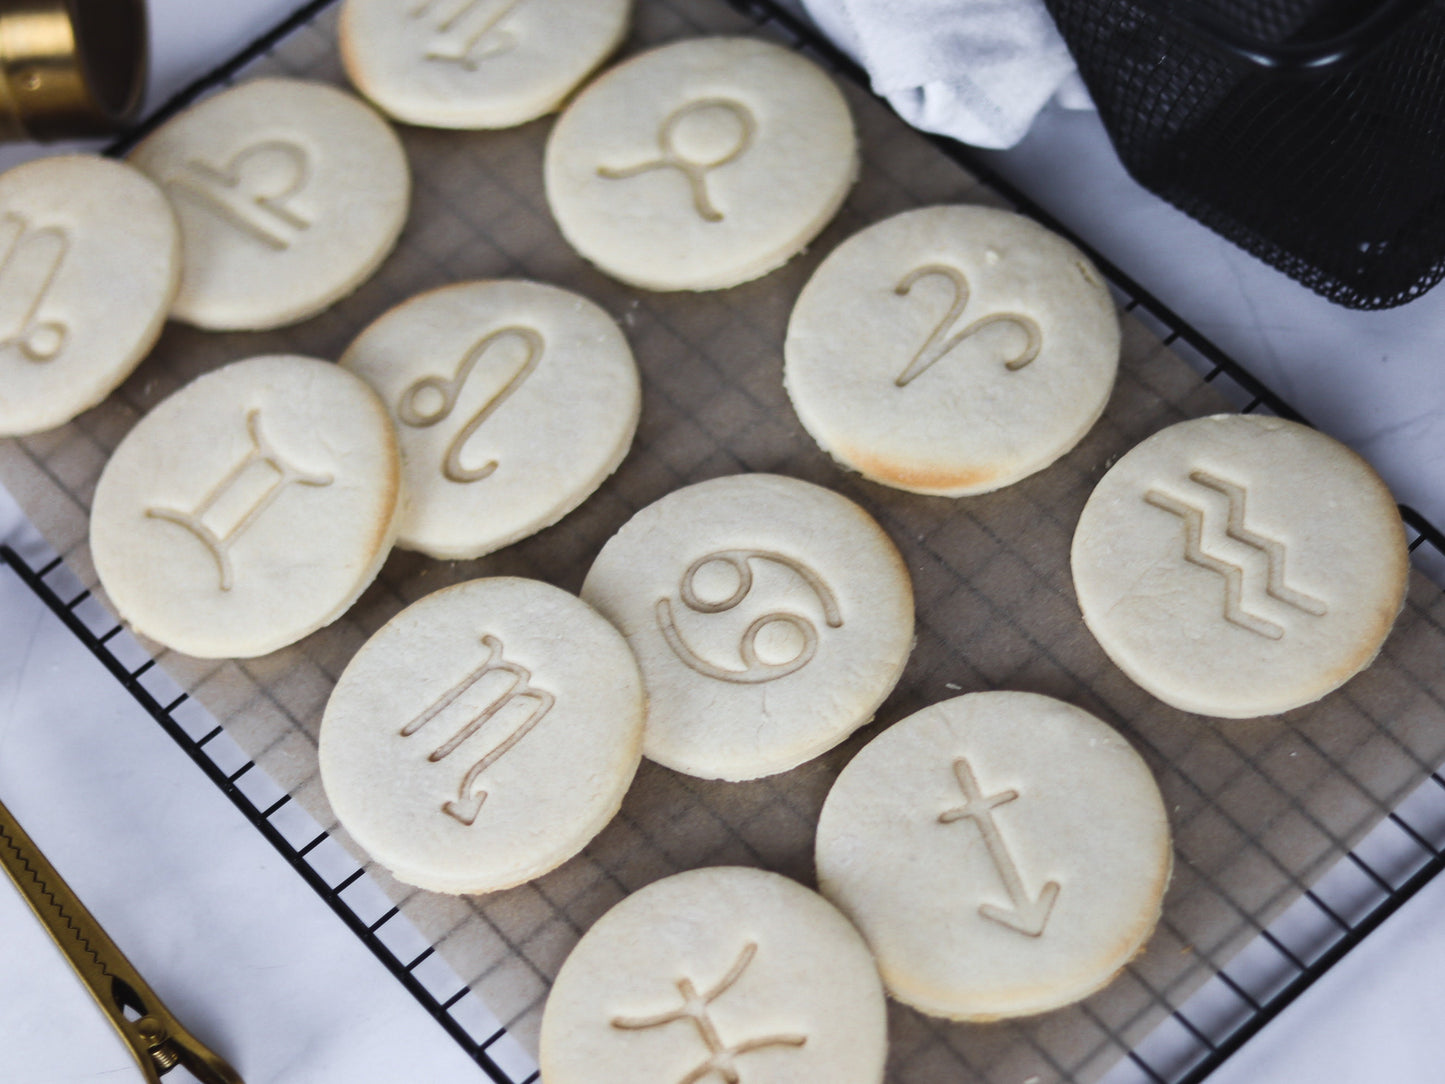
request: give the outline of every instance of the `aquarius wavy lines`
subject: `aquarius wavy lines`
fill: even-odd
[[[1185,560],[1220,575],[1225,581],[1224,618],[1230,622],[1266,638],[1277,640],[1285,635],[1284,627],[1244,608],[1243,601],[1247,572],[1245,567],[1204,550],[1203,543],[1206,509],[1157,490],[1150,490],[1145,495],[1146,502],[1181,518],[1185,527]],[[1265,594],[1308,615],[1322,616],[1329,611],[1324,601],[1288,585],[1286,581],[1286,549],[1283,543],[1246,526],[1245,517],[1247,491],[1245,487],[1202,470],[1195,470],[1189,476],[1191,482],[1225,496],[1228,505],[1225,535],[1261,553],[1266,561]]]
[[[6,830],[4,825],[0,823],[0,839],[14,855],[38,893],[48,901],[51,912],[62,920],[76,943],[89,955],[102,974],[115,978],[100,955],[90,942],[83,929],[70,915],[45,882],[42,873],[33,866],[25,852]]]

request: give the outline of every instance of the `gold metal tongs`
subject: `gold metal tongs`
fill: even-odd
[[[0,802],[0,863],[88,988],[137,1059],[146,1080],[154,1084],[179,1063],[203,1084],[243,1084],[240,1077],[226,1062],[203,1045],[175,1019],[7,810]]]

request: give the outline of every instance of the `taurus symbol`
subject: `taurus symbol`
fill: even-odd
[[[755,137],[757,125],[752,113],[738,101],[722,98],[708,98],[694,101],[676,110],[666,118],[659,132],[658,141],[661,158],[623,168],[600,166],[597,171],[600,176],[609,179],[624,179],[658,169],[671,168],[680,171],[689,184],[697,213],[707,222],[721,221],[724,217],[711,201],[707,186],[707,174],[739,158],[750,148]],[[721,111],[733,117],[736,126],[735,139],[731,148],[711,161],[703,161],[685,156],[676,146],[676,132],[685,120],[706,111]]]

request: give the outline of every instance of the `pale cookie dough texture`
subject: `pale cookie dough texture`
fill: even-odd
[[[875,482],[919,493],[956,497],[992,491],[1042,469],[1074,447],[1101,415],[1113,387],[1120,350],[1120,328],[1111,297],[1087,258],[1063,239],[1023,216],[983,207],[941,206],[909,211],[882,221],[849,238],[824,260],[800,294],[790,320],[785,345],[784,383],[801,423],[826,452]]]
[[[404,465],[404,506],[398,544],[444,560],[478,557],[551,525],[582,502],[619,464],[629,448],[638,421],[641,397],[638,373],[626,340],[608,314],[584,297],[554,287],[523,281],[488,281],[445,286],[405,301],[365,328],[340,361],[378,391],[396,423]]]
[[[156,406],[123,439],[100,475],[93,502],[90,539],[97,573],[118,614],[139,632],[177,651],[200,657],[251,657],[281,648],[339,617],[375,577],[394,541],[400,469],[394,431],[381,403],[365,382],[325,361],[295,356],[266,356],[236,362],[198,378]]]
[[[32,433],[59,426],[102,400],[135,368],[159,336],[180,278],[179,235],[170,205],[152,182],[137,170],[102,157],[70,155],[33,160],[0,175],[0,436]]]
[[[856,141],[851,115],[839,89],[821,69],[791,50],[753,39],[709,38],[682,41],[642,54],[609,71],[586,88],[558,119],[547,144],[544,175],[548,201],[564,237],[587,259],[618,280],[652,290],[705,290],[729,287],[757,277],[783,264],[821,231],[840,206],[858,171]]]
[[[180,223],[184,259],[180,289],[171,311],[174,318],[201,328],[217,330],[267,329],[301,321],[350,293],[374,272],[395,244],[409,209],[410,175],[403,148],[392,129],[375,111],[351,94],[320,83],[271,78],[247,82],[208,98],[162,125],[131,152],[130,161],[157,182],[172,200]]]
[[[716,867],[688,871],[653,883],[616,904],[585,934],[561,968],[545,1006],[540,1035],[540,1068],[546,1084],[677,1084],[730,1080],[754,1084],[882,1084],[886,1051],[885,1001],[873,960],[856,930],[826,900],[781,875],[748,868]]]
[[[355,840],[402,881],[442,893],[480,893],[517,885],[551,870],[579,851],[615,814],[639,764],[644,701],[641,680],[627,645],[609,624],[573,595],[538,581],[506,577],[466,581],[425,597],[399,613],[363,645],[339,679],[324,713],[318,751],[322,783],[335,814]]]
[[[857,924],[876,956],[888,993],[930,1015],[979,1022],[1042,1013],[1074,1002],[1101,988],[1142,948],[1157,922],[1172,863],[1169,827],[1161,796],[1148,767],[1123,737],[1087,712],[1051,698],[1024,692],[983,692],[944,701],[909,716],[875,738],[845,767],[825,801],[817,832],[816,854],[819,889]]]
[[[1156,697],[1181,710],[1228,719],[1270,715],[1316,701],[1367,666],[1375,658],[1404,603],[1409,567],[1403,524],[1387,487],[1364,461],[1339,442],[1299,424],[1264,416],[1225,415],[1183,422],[1153,435],[1122,457],[1101,480],[1083,510],[1074,535],[1071,558],[1074,583],[1084,620],[1105,651],[1125,674]]]
[[[716,478],[674,492],[635,514],[603,548],[584,582],[582,596],[619,627],[638,656],[649,698],[643,755],[670,768],[695,776],[740,781],[783,772],[819,755],[867,722],[898,681],[912,647],[914,614],[911,580],[896,548],[875,521],[850,500],[821,487],[777,475],[755,474]]]
[[[619,45],[627,28],[633,0],[345,0],[339,19],[340,52],[347,74],[358,89],[388,115],[408,123],[439,128],[470,129],[506,128],[532,120],[558,108],[569,93]]]

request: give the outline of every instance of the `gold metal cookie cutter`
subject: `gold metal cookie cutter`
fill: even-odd
[[[148,70],[148,38],[145,0],[0,0],[0,141],[50,141],[112,134],[133,121],[139,112]]]
[[[0,802],[0,863],[111,1021],[136,1058],[146,1081],[160,1084],[160,1076],[181,1064],[200,1084],[244,1084],[238,1074],[178,1022],[83,905],[4,806]]]

